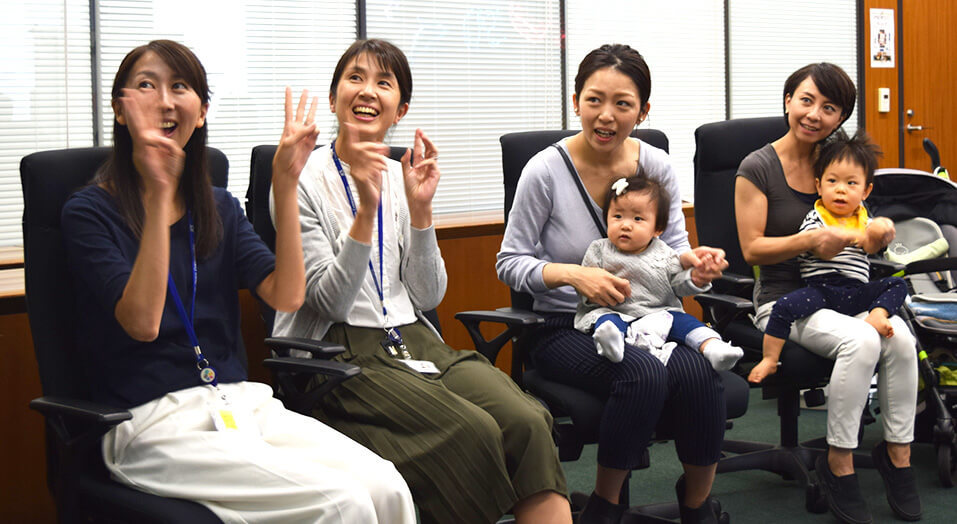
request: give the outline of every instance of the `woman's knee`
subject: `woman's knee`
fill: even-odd
[[[380,512],[397,516],[410,511],[413,506],[412,497],[407,483],[391,462],[383,460],[375,469],[364,476],[362,482],[375,508]]]
[[[850,365],[857,367],[874,369],[880,357],[881,349],[881,336],[871,325],[859,319],[852,319],[839,329],[840,337],[838,343],[836,360],[844,360]]]

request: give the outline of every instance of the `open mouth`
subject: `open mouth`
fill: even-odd
[[[176,122],[170,121],[165,121],[160,124],[160,128],[166,137],[171,137],[177,127]]]
[[[371,107],[365,106],[357,106],[353,108],[353,113],[357,116],[363,119],[371,119],[376,117],[379,115],[379,111]]]
[[[811,132],[815,132],[819,131],[819,128],[807,125],[802,123],[801,126],[803,128]]]
[[[613,131],[595,128],[594,132],[600,138],[604,140],[608,140],[615,136],[617,132]]]

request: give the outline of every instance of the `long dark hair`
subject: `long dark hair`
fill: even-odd
[[[197,256],[202,259],[211,255],[218,245],[222,235],[222,223],[213,198],[211,181],[208,170],[206,149],[208,133],[208,122],[202,127],[194,130],[184,149],[186,154],[183,174],[180,179],[178,191],[191,212],[196,233]],[[144,222],[144,211],[141,198],[142,182],[136,170],[132,157],[133,145],[131,136],[127,127],[114,118],[113,127],[113,148],[110,156],[98,172],[93,182],[107,188],[115,198],[120,212],[137,238],[141,236]],[[148,52],[153,52],[184,80],[198,95],[203,105],[209,102],[210,92],[204,67],[191,50],[179,43],[168,40],[155,40],[129,51],[119,66],[112,87],[112,98],[115,102],[120,96],[137,61]]]

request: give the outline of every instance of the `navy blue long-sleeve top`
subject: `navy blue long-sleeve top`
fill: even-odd
[[[184,326],[168,291],[157,338],[150,342],[140,342],[130,337],[115,318],[115,307],[130,277],[139,247],[139,241],[125,223],[112,196],[100,187],[90,186],[72,195],[65,205],[61,217],[68,262],[74,277],[76,291],[77,345],[91,387],[91,400],[122,408],[135,407],[174,391],[203,384],[199,377],[195,354]],[[222,383],[244,381],[247,376],[239,319],[238,288],[254,289],[275,267],[275,257],[256,234],[242,212],[239,202],[224,189],[214,188],[214,198],[223,226],[223,236],[214,254],[199,261],[194,321],[196,333],[205,356],[216,370],[218,379]],[[185,216],[170,227],[170,271],[185,307],[189,312],[192,289],[192,265],[190,256],[188,222]]]

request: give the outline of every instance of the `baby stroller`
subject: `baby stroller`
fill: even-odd
[[[917,170],[895,168],[877,170],[873,190],[866,202],[872,216],[885,216],[895,221],[897,236],[884,253],[886,259],[906,266],[901,275],[907,280],[910,294],[900,314],[914,332],[917,342],[920,376],[922,383],[914,438],[921,442],[932,442],[936,448],[940,481],[946,487],[952,487],[957,473],[957,430],[953,414],[957,411],[957,296],[957,196],[957,184],[934,174]]]

